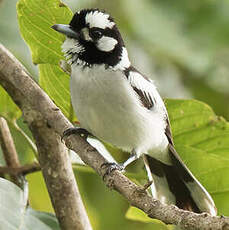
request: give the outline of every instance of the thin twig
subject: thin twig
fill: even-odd
[[[22,110],[27,121],[31,125],[35,122],[39,129],[39,123],[37,119],[40,118],[40,126],[43,127],[45,121],[51,131],[56,133],[57,137],[62,135],[63,131],[73,126],[71,124],[57,108],[53,102],[29,76],[18,61],[13,58],[5,48],[0,46],[0,83],[6,90]],[[149,196],[141,187],[135,184],[118,171],[114,171],[105,177],[105,182],[121,194],[128,200],[130,204],[142,210],[152,218],[155,218],[160,220],[167,224],[172,224],[179,225],[181,229],[196,230],[229,230],[229,217],[213,217],[205,213],[201,214],[198,214],[180,209],[173,205],[165,205]],[[83,139],[79,136],[73,135],[66,139],[66,143],[68,147],[77,152],[83,161],[94,169],[102,178],[106,170],[101,168],[101,165],[106,162],[105,158],[98,153],[98,151],[91,146]],[[45,162],[43,160],[39,163],[44,166]],[[39,138],[42,138],[42,134],[38,132],[37,135],[41,135]],[[47,161],[52,160],[51,156]],[[62,175],[58,174],[57,178]]]
[[[17,174],[25,175],[35,172],[40,171],[41,169],[39,164],[35,162],[36,163],[28,164],[18,167],[10,167],[4,166],[6,167],[0,166],[0,173],[7,174],[15,176],[19,175]]]
[[[11,133],[6,120],[2,117],[0,117],[0,142],[3,154],[7,167],[12,168],[16,168],[20,167],[20,164],[18,156]],[[14,183],[21,187],[22,187],[21,180],[21,175],[17,174],[11,174],[11,178]]]

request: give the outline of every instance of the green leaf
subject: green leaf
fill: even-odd
[[[47,93],[64,114],[64,115],[70,119],[71,113],[70,93],[69,88],[69,83],[70,77],[64,72],[62,70],[59,66],[55,65],[47,64],[40,64],[39,67],[39,71],[40,75],[39,82],[41,86]]]
[[[168,109],[175,145],[177,151],[188,167],[192,171],[195,176],[211,194],[215,200],[219,215],[220,214],[229,215],[229,207],[225,208],[225,202],[220,201],[219,196],[224,197],[229,196],[229,183],[227,179],[229,176],[229,123],[224,120],[223,118],[216,116],[212,109],[207,105],[201,102],[194,100],[170,100],[165,100]]]
[[[0,116],[4,117],[6,119],[11,121],[15,121],[17,119],[21,116],[21,112],[20,110],[7,93],[1,85],[0,87]]]
[[[51,29],[51,26],[59,23],[64,24],[64,23],[68,24],[72,17],[72,11],[59,0],[20,0],[17,5],[18,18],[21,34],[29,46],[32,53],[32,58],[34,63],[39,64],[39,72],[40,70],[39,82],[42,87],[62,111],[67,118],[72,121],[74,117],[70,100],[69,85],[69,76],[64,72],[63,72],[59,66],[60,60],[65,59],[61,51],[61,45],[65,37],[65,36]],[[45,5],[45,8],[42,6]]]
[[[51,26],[59,23],[64,24],[64,23],[68,24],[72,17],[72,13],[70,9],[59,0],[20,0],[17,5],[17,11],[20,30],[22,36],[26,42],[29,46],[32,53],[32,59],[35,64],[43,63],[58,64],[60,59],[64,59],[60,47],[64,39],[64,36],[50,28]]]
[[[14,140],[15,145],[20,158],[22,164],[23,163],[28,162],[28,160],[33,160],[34,158],[31,153],[34,152],[36,153],[36,148],[35,148],[33,143],[29,138],[19,127],[16,122],[21,115],[22,114],[20,110],[7,93],[0,85],[0,96],[1,94],[0,101],[0,116],[4,117],[7,121],[9,127]]]
[[[51,213],[36,211],[30,208],[28,208],[27,211],[27,213],[29,221],[27,221],[27,225],[28,227],[34,224],[33,220],[34,221],[35,219],[37,223],[39,219],[39,222],[41,222],[48,227],[47,229],[51,228],[49,229],[60,229],[56,217]],[[40,225],[38,228],[38,225],[36,229],[40,230]],[[31,222],[31,225],[30,224]]]
[[[38,172],[29,174],[26,177],[27,182],[28,180],[29,192],[29,197],[30,205],[33,209],[41,211],[50,212],[54,212],[49,195],[47,189],[44,179],[41,172]],[[39,197],[38,199],[38,195],[39,193]]]
[[[196,176],[202,181],[203,185],[207,185],[205,186],[208,187],[208,191],[213,194],[219,192],[228,191],[229,187],[229,181],[224,179],[223,174],[225,175],[229,175],[229,158],[222,157],[216,154],[208,153],[207,151],[199,150],[199,149],[187,146],[181,146],[177,145],[176,148],[181,154],[184,161],[189,167]]]
[[[152,229],[165,230],[169,230],[173,229],[173,226],[171,225],[167,225],[160,221],[161,220],[153,219],[149,217],[141,210],[137,208],[131,206],[127,211],[125,217],[131,220],[138,221],[146,223],[153,223],[154,228]]]
[[[13,138],[14,142],[19,158],[21,164],[30,163],[28,162],[33,162],[35,158],[34,155],[37,156],[37,149],[35,144],[34,143],[25,133],[18,125],[16,122],[8,122],[8,125],[10,129],[11,134]]]
[[[229,123],[224,120],[223,118],[216,116],[212,109],[207,105],[201,102],[193,100],[168,100],[167,103],[169,110],[169,114],[173,130],[173,134],[175,143],[179,144],[192,146],[201,149],[206,150],[210,152],[214,151],[218,151],[218,155],[222,153],[219,149],[224,149],[227,153],[229,149]]]
[[[204,103],[194,100],[179,100],[167,99],[166,104],[170,119],[176,149],[179,154],[185,163],[195,176],[211,194],[216,204],[219,214],[229,215],[229,208],[226,201],[229,200],[229,182],[227,179],[229,176],[229,123],[224,120],[223,118],[216,116],[212,109]],[[134,219],[138,220],[141,216],[137,211],[133,211],[132,208],[128,212],[128,218]],[[139,179],[139,173],[132,173],[130,177]],[[148,219],[143,218],[145,222]],[[145,178],[141,177],[140,180]]]
[[[218,213],[226,216],[228,216],[229,211],[228,210],[229,196],[229,192],[221,192],[223,193],[218,193],[213,195],[214,200],[217,205],[217,207],[220,207],[220,213]]]
[[[56,218],[53,214],[41,212],[36,211],[26,207],[28,202],[26,201],[22,190],[13,183],[2,178],[0,178],[0,220],[1,226],[4,226],[4,229],[11,230],[16,230],[21,229],[26,230],[30,230],[32,225],[33,230],[60,230],[58,222]]]

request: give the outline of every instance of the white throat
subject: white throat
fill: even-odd
[[[70,38],[67,37],[61,47],[65,57],[66,57],[68,64],[73,65],[80,65],[84,66],[88,64],[87,63],[79,59],[78,58],[78,54],[84,51],[84,48],[76,39]],[[116,70],[122,70],[122,71],[129,67],[130,67],[131,64],[129,60],[128,53],[125,47],[123,47],[122,50],[121,57],[120,55],[120,60],[115,66],[111,67],[111,69]]]
[[[78,54],[84,51],[84,47],[75,39],[66,37],[66,39],[62,45],[61,47],[65,57],[66,57],[68,64],[73,64],[76,60],[77,62]]]

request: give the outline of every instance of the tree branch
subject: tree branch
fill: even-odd
[[[90,230],[92,229],[82,202],[78,188],[75,180],[67,150],[63,143],[61,142],[59,134],[64,129],[69,126],[69,122],[66,119],[58,131],[56,122],[52,122],[59,120],[63,115],[55,105],[33,80],[25,69],[10,52],[1,45],[0,46],[0,83],[6,90],[22,111],[24,118],[33,134],[38,148],[39,160],[42,171],[55,212],[58,219],[63,230]]]
[[[72,124],[67,120],[50,99],[30,77],[26,71],[7,50],[0,46],[0,82],[14,100],[22,110],[25,118],[31,127],[33,132],[40,127],[46,131],[50,130],[49,135],[43,136],[45,132],[36,132],[36,139],[54,138],[58,139],[65,129],[72,127]],[[130,204],[141,209],[149,216],[160,220],[167,224],[172,224],[179,225],[181,229],[197,230],[224,230],[229,229],[229,218],[225,217],[213,217],[205,213],[201,214],[197,214],[179,209],[173,205],[165,205],[149,196],[143,189],[132,182],[118,171],[113,171],[113,173],[105,177],[105,183],[120,193],[128,200]],[[66,139],[66,145],[73,150],[78,153],[82,160],[96,171],[99,175],[103,176],[106,170],[100,166],[107,161],[98,152],[83,139],[79,136],[73,135]],[[41,166],[43,169],[45,162],[41,158]],[[43,126],[45,122],[49,128]],[[52,160],[50,156],[48,161]],[[59,178],[61,174],[57,174]],[[36,126],[33,125],[35,121]],[[42,153],[39,154],[44,157]]]
[[[4,167],[0,166],[0,174],[3,173],[1,174],[5,174],[14,175],[15,176],[19,174],[24,175],[26,175],[30,173],[36,172],[41,170],[41,168],[39,164],[35,162],[31,164],[27,164],[19,167],[7,167],[9,166]]]
[[[10,168],[15,168],[20,167],[20,164],[18,156],[11,133],[6,120],[2,117],[0,117],[0,143],[3,153],[4,158],[7,166]],[[20,174],[11,174],[11,177],[12,181],[20,187],[24,187],[23,186],[21,183]],[[1,170],[0,172],[1,174]]]

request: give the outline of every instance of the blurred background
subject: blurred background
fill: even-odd
[[[175,98],[193,98],[204,101],[212,107],[217,114],[229,119],[229,25],[229,2],[225,0],[218,1],[214,0],[195,0],[191,1],[185,0],[174,0],[171,4],[171,0],[116,0],[112,1],[92,0],[65,0],[64,2],[71,8],[73,12],[83,8],[97,7],[105,10],[113,16],[120,29],[128,50],[132,62],[141,72],[155,80],[160,92],[164,97]],[[0,40],[7,48],[11,50],[18,59],[22,61],[27,68],[32,72],[34,77],[38,75],[36,68],[31,61],[29,49],[20,37],[15,7],[17,0],[2,0],[0,8]]]
[[[229,9],[229,2],[225,0],[218,1],[214,0],[172,0],[115,0],[111,1],[99,0],[67,0],[63,1],[75,12],[83,8],[97,8],[104,9],[113,16],[121,32],[133,65],[140,71],[154,80],[162,96],[169,98],[194,98],[205,102],[210,105],[217,114],[229,120],[229,19],[228,15]],[[96,229],[140,229],[152,229],[152,224],[143,224],[139,222],[127,220],[124,215],[129,206],[124,199],[115,192],[108,191],[100,179],[94,174],[90,172],[77,172],[77,179],[92,222]],[[31,60],[30,51],[20,36],[16,12],[16,0],[1,0],[0,5],[0,42],[8,48],[26,67],[32,74],[38,81],[38,70]],[[27,177],[30,183],[30,197],[32,206],[36,209],[44,211],[53,211],[40,173],[36,173]],[[166,229],[163,225],[156,224],[153,229]],[[114,211],[107,212],[107,205]],[[22,160],[26,161],[25,154]]]

